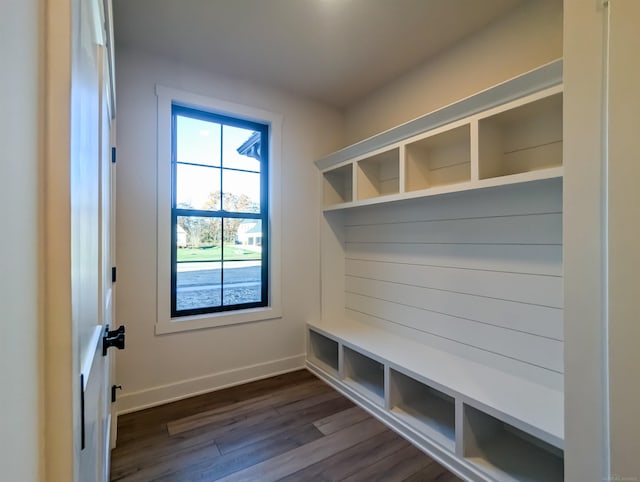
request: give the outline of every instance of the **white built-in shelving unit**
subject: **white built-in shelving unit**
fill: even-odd
[[[563,480],[564,401],[562,255],[562,62],[557,61],[335,153],[317,162],[323,181],[322,250],[322,319],[308,324],[308,368],[460,476],[470,480],[543,481]]]
[[[325,187],[323,204],[326,211],[469,190],[562,177],[562,85],[556,85],[516,100],[408,138],[391,146],[382,148],[323,170]]]

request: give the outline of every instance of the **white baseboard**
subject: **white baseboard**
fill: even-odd
[[[123,393],[118,399],[117,411],[118,415],[129,413],[179,400],[249,382],[305,368],[305,354],[300,354],[295,356],[203,376],[130,393]]]

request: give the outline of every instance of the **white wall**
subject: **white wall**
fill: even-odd
[[[127,348],[117,357],[117,383],[124,385],[118,409],[124,411],[263,375],[302,366],[304,351],[304,322],[319,318],[320,308],[319,253],[319,183],[314,160],[335,149],[342,143],[343,119],[339,113],[315,103],[250,83],[195,70],[189,67],[138,52],[118,50],[116,56],[118,114],[117,119],[118,154],[117,175],[117,322],[127,326]],[[281,114],[284,118],[282,156],[282,251],[283,255],[282,278],[283,319],[158,336],[154,334],[156,310],[156,99],[154,88],[156,83]]]
[[[602,113],[604,34],[603,11],[598,11],[593,3],[580,0],[567,0],[565,7],[564,112],[563,146],[565,214],[564,224],[565,316],[565,470],[568,480],[604,480],[608,475],[608,438],[606,420],[606,338],[605,311],[606,285],[604,281],[606,248],[603,235],[606,221],[604,184],[602,178],[604,166],[603,126]]]
[[[640,45],[636,27],[640,6],[635,0],[608,1],[608,7],[579,0],[565,0],[564,184],[565,188],[565,328],[566,418],[565,470],[567,480],[638,480],[640,476],[638,449],[640,445],[640,420],[637,415],[640,393],[636,374],[640,361],[638,346],[640,327],[638,323],[638,271],[639,267],[637,207],[640,201],[637,181],[640,175],[637,159],[637,127],[639,122],[640,96],[637,89],[640,73],[636,56]]]
[[[640,268],[638,208],[640,204],[640,192],[638,185],[640,170],[637,142],[638,127],[640,123],[640,94],[637,89],[640,82],[640,67],[637,54],[640,50],[640,38],[637,27],[640,16],[640,2],[632,0],[610,3],[609,71],[608,194],[608,262],[609,286],[608,315],[610,422],[611,445],[610,450],[611,472],[614,476],[640,478],[640,461],[638,457],[640,446],[640,419],[637,412],[640,405],[640,383],[629,378],[640,366],[640,351],[637,344],[640,339],[640,324],[638,320],[640,285],[637,280]]]
[[[384,87],[346,111],[346,143],[350,144],[403,123],[504,81],[556,59],[562,57],[562,0],[537,0],[528,3],[476,34],[463,40],[452,48],[431,59],[420,67]]]
[[[0,57],[2,64],[0,75],[0,104],[4,113],[0,118],[0,144],[2,148],[0,163],[0,203],[4,207],[1,219],[0,256],[0,324],[2,328],[0,339],[0,463],[2,480],[31,482],[39,480],[40,467],[39,352],[40,339],[39,286],[39,170],[40,108],[39,97],[40,51],[39,38],[41,15],[38,0],[10,0],[2,3],[0,15]]]

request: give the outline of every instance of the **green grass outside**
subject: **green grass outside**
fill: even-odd
[[[220,246],[212,246],[214,247],[190,248],[177,248],[177,262],[190,261],[221,261],[222,249]],[[225,260],[261,260],[261,253],[249,250],[236,246],[225,246]]]

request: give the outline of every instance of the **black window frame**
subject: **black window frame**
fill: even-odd
[[[171,318],[176,318],[213,313],[230,312],[269,306],[269,212],[269,152],[270,132],[269,125],[241,118],[218,114],[172,102],[171,109]],[[221,271],[221,306],[215,306],[177,310],[177,221],[179,216],[208,217],[220,219],[224,231],[224,219],[232,218],[243,219],[257,219],[261,221],[262,229],[261,274],[261,301],[224,305],[224,242],[222,242]],[[181,208],[177,208],[177,120],[178,116],[212,122],[227,126],[250,129],[260,133],[260,213],[242,212],[232,212],[224,210],[222,202],[218,211]],[[205,165],[194,163],[180,163],[183,164],[220,169],[220,189],[223,193],[222,174],[225,170],[241,172],[256,172],[242,169],[224,167],[222,156],[219,166]],[[221,145],[225,141],[221,138]]]

